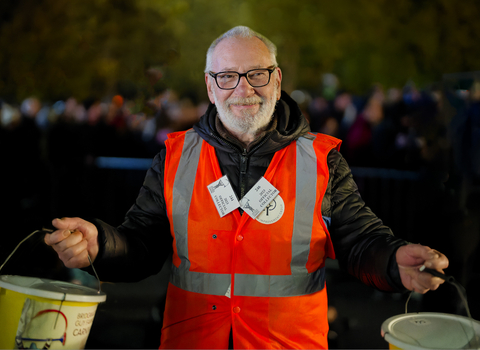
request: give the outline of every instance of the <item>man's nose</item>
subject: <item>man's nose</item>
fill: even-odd
[[[235,94],[241,96],[249,96],[253,95],[255,91],[254,89],[247,80],[246,76],[242,76],[239,81],[238,85],[235,89]]]

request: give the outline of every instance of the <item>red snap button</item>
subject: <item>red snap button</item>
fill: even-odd
[[[239,241],[242,241],[244,239],[243,235],[237,235],[236,239]]]
[[[233,308],[233,312],[235,313],[239,313],[241,309],[239,309],[241,308],[237,306]]]

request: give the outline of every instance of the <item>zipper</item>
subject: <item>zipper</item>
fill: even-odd
[[[246,189],[246,176],[248,165],[248,154],[246,149],[244,147],[242,154],[241,153],[240,166],[240,178],[239,176],[240,182],[240,199],[244,197]]]
[[[240,187],[241,199],[246,194],[247,180],[247,179],[246,175],[250,156],[261,147],[266,143],[273,131],[270,131],[270,132],[266,134],[262,141],[247,153],[246,149],[243,149],[243,152],[241,156],[240,173]]]

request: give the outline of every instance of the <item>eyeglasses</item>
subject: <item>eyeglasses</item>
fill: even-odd
[[[250,70],[245,73],[240,73],[233,71],[225,71],[217,73],[209,72],[209,75],[215,79],[217,86],[221,89],[228,90],[235,89],[238,85],[240,81],[241,77],[245,77],[249,84],[253,87],[262,87],[268,85],[270,81],[271,75],[275,70],[276,66],[271,66],[273,67],[258,69],[254,69]]]

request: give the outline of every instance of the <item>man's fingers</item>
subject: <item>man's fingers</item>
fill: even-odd
[[[57,251],[58,254],[60,259],[66,264],[71,260],[76,258],[79,257],[82,259],[85,257],[88,261],[87,254],[87,241],[85,240],[81,240],[75,244],[68,247],[60,251]]]
[[[52,246],[59,243],[65,239],[70,236],[71,232],[75,231],[77,225],[79,221],[74,218],[65,218],[59,219],[57,218],[52,220],[52,225],[58,229],[50,234],[46,234],[44,239],[46,244]]]
[[[429,288],[420,281],[417,279],[413,279],[412,282],[412,286],[414,291],[419,293],[424,294],[430,290],[430,288]]]
[[[428,285],[430,290],[434,290],[438,289],[439,286],[445,282],[445,280],[440,274],[440,277],[433,274],[427,271],[422,270],[422,268],[419,269],[420,272],[418,276],[418,279],[422,281],[423,285]],[[437,273],[437,270],[433,272]]]
[[[44,239],[46,244],[51,245],[67,268],[80,268],[90,266],[89,257],[94,261],[98,253],[98,244],[97,240],[98,232],[96,226],[92,223],[79,218],[66,218],[52,220],[52,225],[58,229],[50,234],[46,234]]]
[[[60,232],[64,235],[64,239],[54,245],[54,249],[57,251],[63,251],[69,248],[73,247],[83,241],[87,242],[84,238],[82,233],[78,231],[73,232],[73,233],[68,230],[64,230]]]
[[[440,279],[438,280],[442,281],[432,285],[430,289],[431,290],[437,290],[439,287],[444,281]]]
[[[83,234],[79,231],[72,232],[69,230],[58,230],[45,236],[45,242],[50,245],[57,253],[61,261],[62,260],[66,267],[83,267],[88,266],[88,250],[87,252],[88,243],[86,239],[84,239]]]
[[[427,268],[431,268],[436,270],[441,271],[449,266],[449,262],[447,257],[443,254],[433,249],[430,253],[430,257],[425,260],[424,264]]]
[[[432,280],[431,276],[426,276],[425,277],[423,273],[417,273],[417,274],[412,280],[412,285],[414,289],[413,290],[418,293],[424,294],[430,290],[435,286],[431,284]]]
[[[90,265],[88,258],[88,253],[86,249],[86,247],[80,254],[72,256],[67,260],[66,261],[62,260],[63,261],[65,266],[69,268],[82,268],[86,267]]]
[[[52,220],[52,224],[55,228],[60,229],[64,229],[75,230],[82,220],[83,219],[77,218],[56,218]]]
[[[423,294],[430,290],[434,290],[438,289],[441,284],[444,283],[444,280],[438,277],[436,277],[426,272],[417,272],[415,277],[412,280],[412,285],[416,291]]]
[[[44,240],[46,244],[52,246],[57,244],[61,242],[71,235],[69,234],[71,234],[70,230],[59,229],[49,234],[47,233],[45,236]]]

